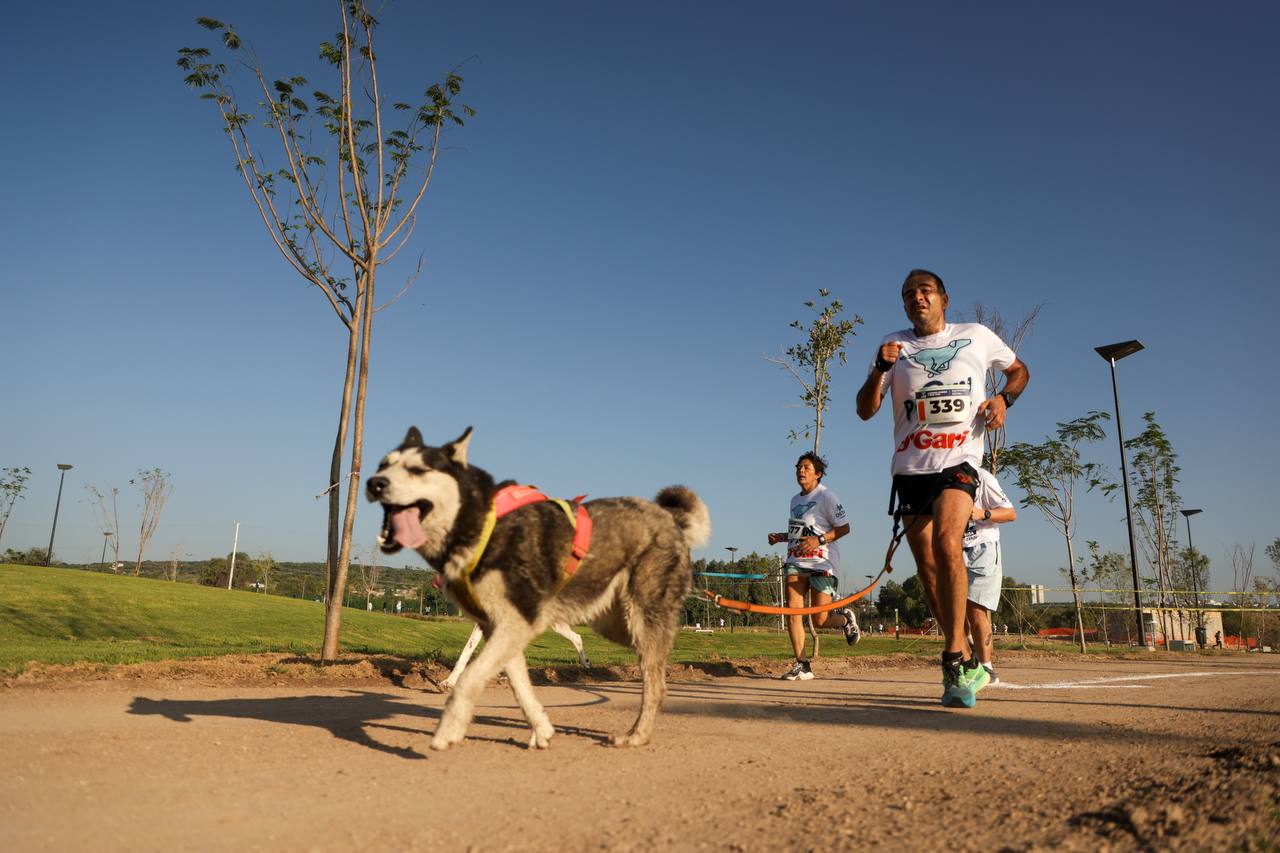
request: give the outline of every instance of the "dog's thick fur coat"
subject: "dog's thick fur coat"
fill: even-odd
[[[529,747],[544,749],[555,731],[533,693],[523,654],[526,645],[556,622],[587,623],[607,639],[635,648],[644,684],[639,715],[629,731],[612,739],[615,745],[638,746],[647,743],[666,691],[665,666],[676,634],[681,606],[692,586],[691,547],[705,543],[711,532],[707,507],[690,489],[675,485],[662,490],[652,503],[638,498],[607,498],[586,502],[594,527],[590,550],[568,582],[562,577],[574,530],[560,506],[546,502],[527,505],[499,519],[470,579],[479,611],[468,613],[486,633],[486,646],[458,680],[430,746],[442,750],[462,740],[473,715],[476,696],[502,668],[532,731]],[[369,500],[381,502],[385,513],[380,545],[387,554],[411,546],[444,577],[446,589],[460,589],[500,483],[466,460],[471,430],[441,448],[425,446],[415,426],[397,449],[386,456],[366,485]]]

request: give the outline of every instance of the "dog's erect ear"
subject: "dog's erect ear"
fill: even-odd
[[[423,447],[423,437],[416,426],[411,426],[407,432],[402,442],[401,448],[416,447]]]
[[[460,437],[456,439],[444,448],[445,452],[456,462],[462,466],[467,468],[467,456],[469,443],[472,433],[472,427],[469,426]]]

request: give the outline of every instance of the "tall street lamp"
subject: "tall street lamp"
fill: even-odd
[[[1145,348],[1137,339],[1099,347],[1095,347],[1095,351],[1110,364],[1121,463],[1131,567],[1134,589],[1135,612],[1138,629],[1138,639],[1141,645],[1147,646],[1145,627],[1143,622],[1140,592],[1140,583],[1136,560],[1136,550],[1132,514],[1132,505],[1127,470],[1127,466],[1115,366],[1117,361]]]
[[[730,552],[731,560],[731,566],[736,568],[736,552],[740,549],[735,546],[726,546],[725,549]],[[736,628],[735,624],[731,613],[730,622],[731,633]],[[708,620],[710,623],[710,615],[708,615]]]
[[[1190,566],[1196,612],[1196,641],[1202,648],[1205,644],[1199,636],[1203,630],[1203,622],[1200,607],[1198,587],[1198,565],[1191,535],[1190,516],[1200,513],[1204,510],[1198,509],[1182,509],[1181,513],[1186,521],[1188,540],[1189,562]]]
[[[74,465],[62,463],[58,463],[57,467],[61,472],[60,477],[59,488],[55,505],[55,510],[49,543],[46,555],[46,567],[50,566],[52,561],[54,538],[56,531],[57,520],[60,507],[60,500],[66,471],[71,469]]]

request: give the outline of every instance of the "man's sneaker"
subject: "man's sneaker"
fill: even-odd
[[[975,661],[974,667],[970,669],[964,669],[964,676],[969,682],[975,695],[990,683],[992,675],[985,667]]]
[[[837,612],[845,616],[846,620],[843,630],[846,640],[849,645],[857,644],[860,640],[861,634],[854,612],[851,608],[845,608]]]
[[[989,685],[999,684],[1000,680],[993,666],[984,663],[982,666],[986,670],[989,677]]]
[[[810,663],[806,661],[796,661],[794,665],[785,673],[783,674],[782,679],[790,681],[803,680],[810,680],[814,678],[811,668]]]
[[[972,668],[965,668],[961,662],[957,661],[943,664],[943,683],[944,689],[941,701],[944,706],[970,708],[976,704],[976,694],[988,684],[989,676],[987,672],[979,663]]]

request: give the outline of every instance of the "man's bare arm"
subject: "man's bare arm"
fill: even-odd
[[[999,394],[982,402],[978,409],[978,415],[986,418],[986,429],[996,429],[1004,427],[1008,405],[1012,404],[1025,389],[1029,380],[1029,370],[1022,361],[1016,359],[1009,367],[1003,370],[1006,380],[1005,386]]]
[[[883,398],[881,383],[883,377],[898,359],[903,346],[897,342],[883,344],[877,354],[877,363],[858,392],[856,398],[856,412],[861,420],[868,420],[878,412]]]

